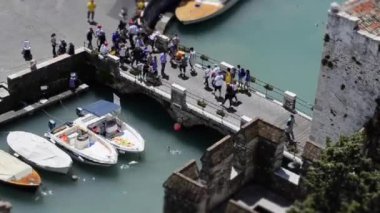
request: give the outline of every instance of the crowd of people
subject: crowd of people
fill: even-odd
[[[190,67],[190,74],[194,76],[197,75],[196,66],[197,54],[193,47],[186,51],[180,47],[180,37],[176,34],[169,39],[165,47],[157,48],[155,44],[160,33],[158,32],[147,32],[143,27],[140,12],[128,19],[127,8],[122,8],[119,14],[119,22],[109,41],[101,24],[96,24],[96,29],[93,28],[95,14],[96,4],[94,0],[89,0],[87,7],[88,11],[87,15],[87,19],[90,25],[86,35],[87,47],[97,52],[104,57],[110,54],[120,57],[120,66],[123,67],[127,63],[133,68],[141,71],[141,81],[147,81],[153,79],[169,78],[165,70],[169,61],[172,68],[178,68],[180,77],[186,80],[188,67]],[[204,76],[204,85],[205,89],[211,92],[223,107],[228,100],[230,108],[240,103],[237,97],[238,92],[249,92],[252,79],[250,70],[244,68],[239,65],[235,67],[222,67],[216,63],[213,66],[209,65],[201,68]],[[65,53],[74,54],[74,45],[70,42],[68,49],[66,41],[62,39],[58,45],[56,35],[54,32],[51,36],[52,53],[54,57]],[[287,123],[285,130],[286,135],[289,141],[294,141],[293,128],[295,122],[293,115]],[[30,54],[31,59],[31,50],[29,41],[24,42],[23,52]],[[224,91],[224,97],[221,95]]]

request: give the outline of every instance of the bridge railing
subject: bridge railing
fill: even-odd
[[[257,92],[262,95],[266,98],[274,100],[280,103],[284,103],[285,93],[286,91],[277,87],[270,83],[264,81],[260,79],[255,76],[251,76],[251,81],[249,85],[249,92]],[[296,110],[305,114],[311,117],[313,109],[313,104],[309,103],[309,102],[302,98],[297,96],[296,98],[295,107]],[[197,63],[201,65],[204,69],[207,65],[211,65],[212,68],[214,64],[221,65],[222,61],[217,60],[206,55],[201,53],[197,53]],[[180,49],[186,52],[189,52],[189,48],[181,45]]]

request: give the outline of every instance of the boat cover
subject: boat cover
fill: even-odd
[[[33,170],[32,167],[2,150],[0,150],[0,179],[6,181],[19,180],[32,173]]]
[[[72,163],[70,156],[64,152],[44,138],[34,134],[28,132],[18,131],[13,131],[8,134],[7,138],[7,142],[11,149],[26,159],[37,164],[37,165],[45,167],[57,168],[61,168],[70,167]]]
[[[98,100],[100,101],[95,102],[84,107],[83,108],[84,111],[88,112],[97,116],[100,117],[109,113],[115,112],[120,110],[120,106],[111,102],[103,100]]]

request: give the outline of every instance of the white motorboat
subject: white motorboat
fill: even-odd
[[[53,129],[47,134],[51,141],[64,150],[74,159],[80,162],[92,165],[103,166],[111,166],[116,164],[118,160],[118,154],[113,146],[109,144],[106,140],[94,133],[88,130],[77,125],[72,125],[68,123]]]
[[[201,22],[210,19],[219,15],[226,11],[238,2],[240,0],[182,0],[179,6],[176,8],[175,13],[178,20],[184,24],[191,24]]]
[[[7,184],[19,187],[20,188],[31,190],[36,190],[40,186],[41,182],[41,178],[37,172],[29,165],[25,163],[13,156],[7,153],[0,149],[0,181]]]
[[[145,142],[141,135],[132,127],[118,118],[116,113],[120,112],[120,106],[104,100],[100,100],[96,102],[82,108],[81,107],[82,116],[75,120],[74,119],[74,124],[78,125],[91,131],[97,134],[102,137],[119,150],[120,153],[139,153],[144,151],[145,146]]]
[[[72,160],[69,155],[47,140],[46,139],[32,133],[20,131],[13,131],[8,134],[7,138],[7,142],[12,151],[16,153],[23,160],[29,164],[36,167],[50,171],[60,173],[67,174],[72,166]]]

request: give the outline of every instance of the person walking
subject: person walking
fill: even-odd
[[[295,119],[293,114],[291,114],[288,119],[287,122],[289,126],[289,133],[293,141],[294,141],[295,137],[294,136],[293,130],[295,123]]]
[[[56,57],[57,56],[56,49],[57,43],[56,38],[56,34],[54,33],[52,34],[51,35],[51,39],[52,51],[53,57]]]
[[[167,55],[166,50],[164,53],[163,51],[160,55],[161,71],[161,76],[164,78],[166,78],[165,69],[167,61]]]
[[[87,47],[90,49],[93,49],[92,40],[94,35],[95,35],[92,27],[90,27],[86,35],[87,43],[88,43]]]
[[[209,64],[205,70],[204,77],[205,81],[204,79],[204,84],[206,89],[210,88],[209,85],[209,79],[211,72],[211,67]]]
[[[221,97],[221,89],[224,82],[223,75],[221,74],[217,74],[214,80],[214,94],[216,98],[216,91],[219,91],[219,97]]]
[[[193,47],[191,47],[190,50],[189,62],[191,70],[191,74],[196,74],[196,72],[194,68],[196,61],[196,52],[195,52]]]
[[[187,62],[188,64],[187,60],[188,60],[186,56],[187,55],[184,55],[181,60],[180,63],[180,64],[179,68],[181,77],[184,78],[186,77],[186,72]]]
[[[225,103],[228,99],[229,101],[229,108],[231,108],[232,104],[233,90],[232,86],[229,84],[226,85],[226,90],[225,97],[222,103],[221,104],[223,107]]]
[[[94,22],[94,18],[96,6],[96,4],[94,0],[89,0],[89,2],[87,4],[87,10],[88,8],[87,17],[87,21],[90,22]],[[91,21],[90,19],[91,16]]]

